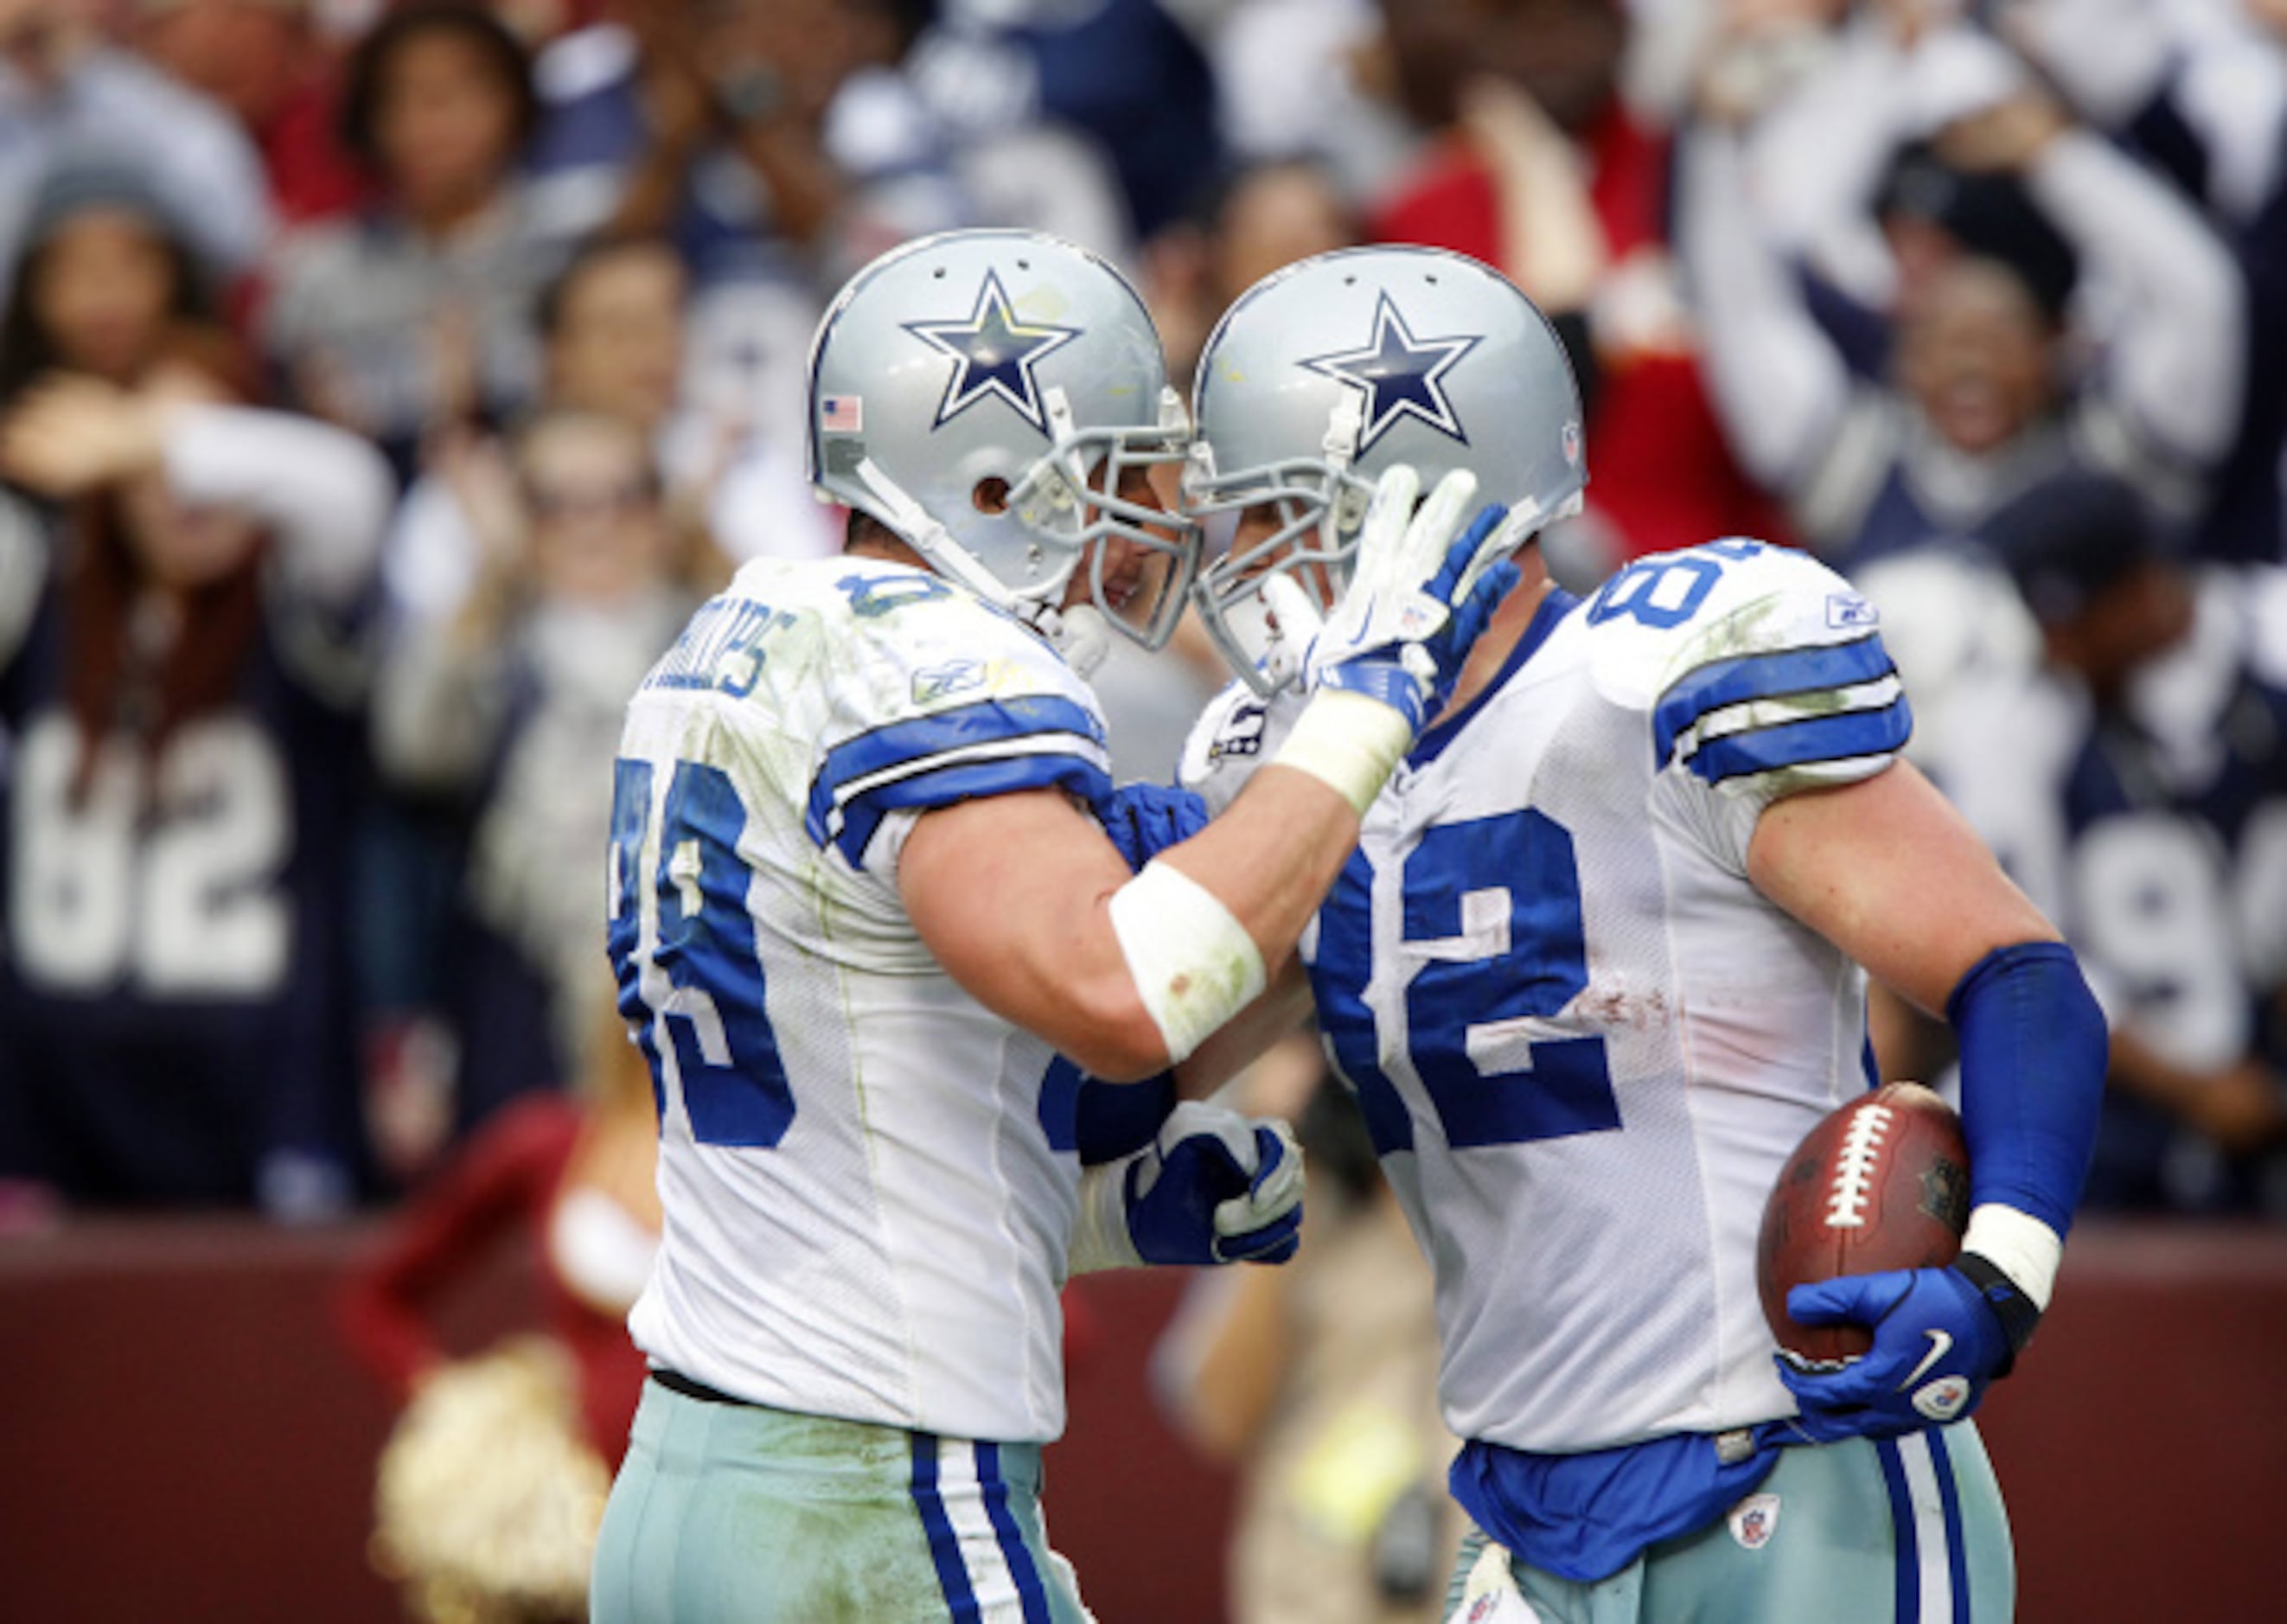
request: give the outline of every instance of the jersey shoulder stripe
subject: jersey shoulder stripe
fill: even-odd
[[[1853,711],[1764,726],[1708,740],[1689,754],[1684,764],[1711,784],[1779,769],[1889,756],[1902,749],[1911,733],[1911,708],[1901,692],[1888,704],[1876,709]]]
[[[1654,710],[1656,761],[1664,765],[1673,756],[1678,738],[1712,713],[1747,701],[1803,695],[1872,682],[1895,675],[1896,668],[1878,637],[1872,634],[1849,642],[1752,654],[1701,666],[1681,676],[1660,695]]]
[[[815,844],[838,846],[849,861],[858,863],[884,815],[896,809],[936,807],[966,798],[1057,786],[1090,801],[1110,793],[1111,780],[1103,725],[1087,708],[1064,696],[1036,693],[985,700],[885,724],[844,741],[828,751],[811,784],[804,825]]]

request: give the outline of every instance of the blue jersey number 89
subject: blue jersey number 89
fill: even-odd
[[[764,980],[745,898],[748,871],[736,852],[747,813],[728,775],[710,764],[677,761],[661,812],[660,859],[648,881],[656,899],[656,935],[642,927],[640,863],[654,779],[652,763],[622,758],[616,763],[612,825],[613,905],[606,945],[618,983],[617,1006],[652,1066],[655,1101],[664,1115],[666,1089],[661,1035],[672,1046],[676,1071],[694,1138],[702,1145],[741,1147],[774,1147],[784,1137],[795,1115],[795,1103],[764,1005]]]
[[[1431,828],[1405,863],[1402,889],[1403,981],[1408,1058],[1452,1146],[1460,1148],[1533,1141],[1619,1128],[1621,1124],[1602,1036],[1556,1034],[1547,1023],[1587,985],[1587,963],[1579,885],[1571,833],[1536,810],[1527,808],[1498,816]],[[1318,951],[1312,975],[1320,1022],[1342,1070],[1357,1089],[1362,1112],[1379,1154],[1413,1147],[1412,1119],[1397,1086],[1381,1066],[1378,1023],[1365,997],[1372,971],[1372,868],[1363,852],[1354,856],[1321,912]]]

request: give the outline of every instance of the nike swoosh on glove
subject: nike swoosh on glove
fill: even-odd
[[[1872,1348],[1835,1370],[1820,1369],[1783,1351],[1777,1356],[1779,1378],[1798,1400],[1800,1430],[1816,1442],[1897,1437],[1964,1418],[1975,1411],[1990,1381],[2006,1369],[2014,1356],[2010,1337],[1999,1314],[1969,1277],[1951,1267],[1838,1277],[1793,1287],[1787,1295],[1788,1313],[1802,1326],[1858,1324],[1872,1328]]]
[[[1172,1113],[1152,1145],[1130,1162],[1124,1176],[1128,1238],[1142,1260],[1150,1264],[1208,1265],[1235,1262],[1284,1263],[1298,1248],[1305,1183],[1301,1150],[1284,1121],[1254,1120],[1202,1102],[1186,1101]]]

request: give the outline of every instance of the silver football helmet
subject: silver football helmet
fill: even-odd
[[[1189,447],[1187,418],[1180,398],[1167,385],[1161,345],[1141,298],[1113,267],[1084,250],[1034,231],[975,229],[918,238],[880,257],[851,278],[822,318],[811,351],[807,445],[811,480],[824,494],[879,519],[939,571],[1024,619],[1053,632],[1072,572],[1087,562],[1092,602],[1112,623],[1148,648],[1164,644],[1179,618],[1199,563],[1198,527],[1189,519],[1121,495],[1122,477],[1139,466],[1182,462]],[[1108,565],[1102,541],[1117,535],[1146,550]]]
[[[1260,588],[1270,571],[1289,571],[1316,598],[1341,590],[1376,479],[1395,463],[1414,466],[1426,490],[1454,468],[1475,473],[1482,500],[1508,503],[1514,521],[1534,529],[1578,510],[1586,481],[1578,385],[1561,343],[1542,313],[1498,271],[1460,254],[1420,247],[1386,246],[1336,250],[1300,261],[1256,282],[1223,315],[1204,345],[1194,387],[1195,440],[1184,479],[1184,509],[1198,519],[1269,504],[1281,519],[1276,532],[1210,562],[1193,593],[1205,623],[1229,661],[1259,693],[1271,693],[1293,673],[1265,660]]]

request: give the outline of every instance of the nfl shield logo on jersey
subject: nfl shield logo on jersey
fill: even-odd
[[[1743,1549],[1754,1551],[1767,1545],[1775,1533],[1780,1508],[1780,1497],[1775,1493],[1759,1493],[1746,1496],[1735,1505],[1729,1515],[1729,1525],[1733,1537]]]

